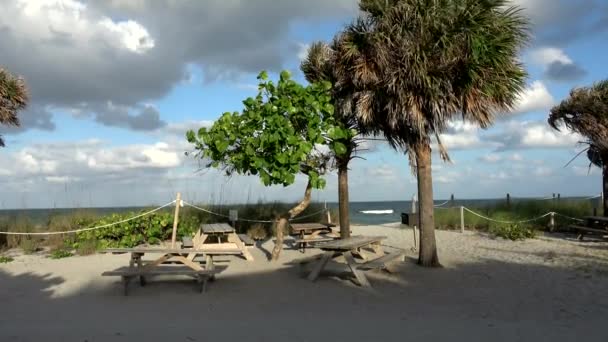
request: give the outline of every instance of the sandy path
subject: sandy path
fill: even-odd
[[[407,341],[412,340],[491,341],[608,341],[608,329],[605,323],[608,314],[608,243],[586,242],[581,243],[557,238],[543,238],[517,242],[491,239],[484,235],[440,231],[437,238],[444,269],[422,269],[409,261],[399,266],[397,275],[368,272],[374,291],[366,291],[354,286],[349,280],[327,275],[312,284],[301,277],[310,268],[289,264],[304,255],[296,251],[285,250],[280,263],[266,263],[263,251],[257,248],[252,251],[257,261],[252,263],[229,257],[229,267],[202,295],[197,293],[191,280],[152,281],[144,288],[134,287],[130,296],[124,298],[117,278],[100,277],[100,272],[127,264],[128,255],[99,255],[53,260],[38,256],[18,256],[14,262],[0,266],[0,341],[232,341],[237,339],[251,341]],[[412,231],[382,227],[353,227],[355,234],[388,235],[387,245],[409,248],[412,244]],[[269,251],[273,243],[268,242],[262,246]],[[310,250],[307,255],[317,254],[319,250]]]

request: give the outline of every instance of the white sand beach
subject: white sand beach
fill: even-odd
[[[265,255],[272,247],[272,242],[267,242],[260,248],[252,247],[255,263],[232,257],[226,257],[228,268],[209,285],[206,293],[198,294],[193,280],[153,279],[144,287],[134,284],[128,297],[124,297],[119,277],[101,277],[101,273],[127,264],[129,256],[104,254],[53,260],[40,255],[18,255],[12,263],[0,265],[0,341],[248,341],[577,341],[608,341],[608,328],[605,321],[608,316],[608,243],[549,237],[516,242],[494,239],[482,234],[437,231],[437,240],[443,269],[425,269],[414,265],[415,254],[412,250],[412,231],[376,226],[353,226],[354,234],[387,235],[386,245],[406,248],[408,257],[395,274],[372,271],[367,273],[374,290],[362,290],[350,280],[326,272],[315,284],[303,278],[310,266],[299,266],[294,260],[321,252],[310,248],[305,254],[289,249],[284,250],[280,262],[268,262]],[[331,269],[340,270],[340,264],[331,264]]]

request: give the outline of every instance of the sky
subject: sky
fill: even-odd
[[[256,94],[256,74],[267,69],[274,79],[281,70],[290,70],[297,80],[305,82],[298,67],[311,41],[329,40],[357,15],[357,0],[250,0],[0,0],[0,66],[24,77],[32,96],[28,108],[20,113],[21,127],[0,127],[8,147],[0,149],[0,209],[148,205],[168,203],[179,191],[188,202],[221,203],[298,200],[304,192],[305,180],[300,176],[292,187],[264,187],[257,177],[235,176],[228,178],[215,170],[206,169],[185,152],[193,150],[184,137],[187,130],[211,125],[223,112],[241,110],[243,99]],[[608,77],[604,61],[608,51],[608,4],[603,0],[514,0],[514,4],[522,7],[533,23],[533,40],[520,54],[530,75],[514,111],[501,114],[492,127],[484,131],[466,122],[454,121],[442,137],[453,161],[446,163],[433,156],[434,198],[497,198],[509,193],[514,197],[545,197],[557,192],[564,196],[592,196],[601,192],[601,173],[581,157],[565,168],[565,164],[581,149],[581,137],[566,131],[556,132],[547,125],[549,109],[567,96],[571,88],[586,85]],[[416,182],[405,154],[377,141],[368,141],[349,171],[351,201],[408,200],[416,193]],[[337,176],[331,173],[325,190],[313,192],[314,201],[337,201]]]

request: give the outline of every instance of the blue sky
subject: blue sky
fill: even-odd
[[[328,40],[356,14],[356,0],[282,1],[280,6],[274,1],[160,1],[0,0],[3,11],[0,15],[0,65],[24,77],[31,91],[31,105],[21,114],[22,128],[0,128],[8,146],[0,151],[0,208],[145,205],[169,202],[178,190],[191,202],[238,202],[264,200],[295,200],[303,193],[304,179],[288,188],[264,188],[256,177],[225,177],[213,170],[198,171],[197,161],[183,155],[191,148],[184,139],[185,130],[211,124],[224,111],[239,111],[242,99],[255,94],[256,73],[266,68],[275,76],[282,69],[292,70],[296,78],[303,81],[298,69],[300,58],[312,40]],[[514,112],[503,114],[492,128],[482,131],[467,123],[454,122],[442,137],[450,152],[452,164],[434,160],[434,197],[483,198],[502,197],[507,192],[516,197],[544,197],[556,192],[566,196],[590,196],[600,193],[600,171],[588,168],[585,158],[580,158],[567,168],[563,166],[581,149],[578,136],[552,131],[546,123],[549,108],[568,95],[569,90],[608,77],[602,56],[606,56],[608,32],[608,6],[601,0],[568,1],[538,0],[516,0],[533,21],[534,40],[520,55],[529,72],[528,86]],[[417,190],[406,156],[378,141],[370,141],[350,170],[351,199],[355,201],[408,200]],[[337,178],[330,173],[327,188],[314,194],[315,200],[337,200]]]

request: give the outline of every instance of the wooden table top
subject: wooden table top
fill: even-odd
[[[340,239],[318,245],[319,248],[323,250],[331,250],[344,251],[351,250],[369,245],[373,243],[378,242],[387,238],[384,236],[352,236],[345,239]]]
[[[226,223],[213,223],[211,224],[202,224],[201,223],[200,228],[204,234],[218,234],[231,233],[235,232],[235,229],[228,224]]]
[[[146,247],[138,247],[134,248],[109,248],[102,251],[104,253],[131,253],[144,254],[148,253],[159,254],[188,254],[192,253],[199,254],[222,255],[235,255],[242,254],[241,250],[237,248],[213,248],[213,247],[197,249],[188,248],[184,249],[172,248],[164,248],[158,247],[154,248]]]
[[[291,223],[290,225],[293,231],[296,232],[306,231],[323,230],[321,229],[326,230],[330,228],[331,227],[335,227],[335,225],[330,223]]]
[[[608,217],[598,216],[585,216],[584,219],[591,221],[595,221],[608,222]]]

